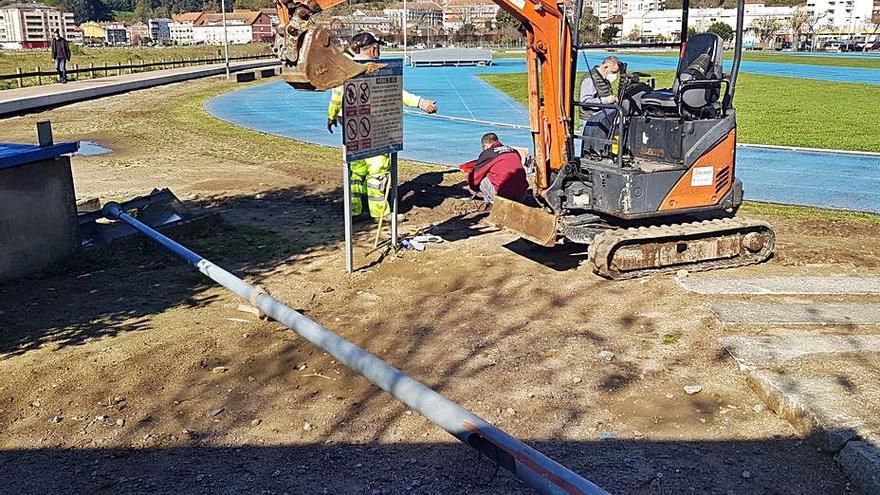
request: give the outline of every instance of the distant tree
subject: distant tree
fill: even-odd
[[[147,0],[137,0],[133,13],[134,19],[139,21],[146,22],[152,15],[152,9]]]
[[[666,36],[661,33],[655,37],[656,42],[659,43],[663,43],[667,41],[667,40]]]
[[[59,4],[65,10],[74,14],[75,23],[80,23],[88,21],[103,21],[111,19],[110,12],[102,2],[98,0],[65,0]]]
[[[634,28],[629,34],[626,39],[630,41],[636,42],[640,41],[641,37],[641,32],[638,28]]]
[[[617,26],[609,25],[604,28],[601,34],[601,41],[607,44],[613,42],[615,38],[619,34],[620,30]]]
[[[106,7],[109,11],[132,12],[135,6],[135,0],[100,0]]]
[[[248,10],[255,11],[265,8],[274,7],[275,4],[273,0],[234,0],[234,9]]]
[[[729,25],[723,22],[719,21],[714,23],[708,28],[707,32],[716,34],[720,37],[725,41],[729,41],[733,39],[734,35],[734,29]]]
[[[596,41],[599,37],[599,27],[600,21],[598,17],[594,15],[592,7],[588,6],[584,8],[584,9],[580,18],[578,28],[581,43],[582,42]]]
[[[698,30],[694,27],[689,27],[687,31],[687,36],[690,37],[694,36],[698,34]]]
[[[134,12],[128,11],[113,11],[112,16],[113,20],[118,22],[127,24],[131,24],[139,20],[135,17]]]
[[[476,33],[476,29],[474,25],[469,23],[464,23],[454,35],[453,38],[456,41],[466,41],[471,40]]]
[[[777,17],[759,17],[752,22],[751,29],[753,29],[760,40],[765,45],[772,40],[781,28],[781,23]]]
[[[501,35],[501,42],[510,42],[515,41],[521,38],[520,28],[522,24],[519,20],[514,17],[505,9],[499,9],[496,15],[495,23]]]

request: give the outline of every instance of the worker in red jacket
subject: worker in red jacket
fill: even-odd
[[[528,184],[519,152],[514,148],[501,144],[496,133],[486,133],[481,140],[482,151],[478,159],[459,166],[462,170],[468,174],[468,187],[475,192],[481,192],[485,202],[490,204],[494,202],[495,196],[521,202],[526,199]]]

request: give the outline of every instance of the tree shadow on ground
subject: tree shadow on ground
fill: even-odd
[[[425,172],[412,179],[400,184],[398,189],[399,199],[399,209],[400,213],[406,213],[417,207],[422,208],[434,208],[440,206],[447,198],[454,198],[465,199],[470,197],[471,195],[464,180],[452,185],[444,185],[443,183],[447,176],[462,173],[457,170],[451,170]]]
[[[39,274],[0,284],[0,359],[18,355],[46,344],[60,347],[79,344],[91,338],[116,335],[121,332],[142,330],[149,327],[146,318],[172,307],[192,307],[206,305],[217,297],[202,294],[213,282],[205,278],[168,251],[139,236],[134,236],[118,246],[81,252],[72,258]],[[290,188],[259,195],[206,200],[201,203],[222,215],[224,224],[201,233],[183,234],[178,240],[203,256],[233,271],[241,271],[256,277],[296,256],[300,257],[340,241],[343,235],[342,222],[341,189],[317,193],[301,188]]]
[[[3,469],[4,489],[11,493],[62,495],[88,493],[229,494],[252,493],[327,494],[533,494],[532,490],[513,475],[502,469],[493,477],[493,463],[450,437],[450,443],[314,443],[294,445],[259,446],[247,445],[229,447],[194,444],[162,448],[132,449],[13,449],[0,451],[0,465]],[[527,443],[609,492],[624,495],[652,495],[684,493],[750,495],[760,493],[784,495],[816,495],[852,493],[841,473],[834,466],[830,454],[811,459],[798,459],[800,469],[778,470],[772,459],[791,461],[790,456],[797,456],[799,440],[783,439],[752,441],[696,442],[673,441],[659,442],[633,440],[578,441],[538,439]]]
[[[474,468],[473,452],[456,453],[446,444],[383,445],[398,427],[405,407],[344,369],[337,371],[339,380],[307,379],[297,372],[305,364],[319,375],[342,367],[305,341],[271,335],[278,323],[262,322],[253,327],[263,340],[232,345],[206,358],[180,356],[187,370],[156,370],[127,377],[122,392],[132,401],[150,394],[160,398],[139,412],[143,418],[161,418],[167,428],[206,444],[223,432],[247,427],[254,415],[282,395],[288,403],[307,405],[319,399],[338,400],[337,413],[323,425],[330,431],[361,431],[358,444],[264,447],[219,448],[201,444],[156,451],[74,450],[0,451],[0,466],[22,493],[82,493],[99,489],[116,493],[217,493],[267,490],[298,493],[354,493],[517,493],[521,486],[508,479],[485,489],[472,484],[459,485],[465,474],[409,476],[411,472],[436,473],[451,464]],[[424,304],[405,300],[377,314],[381,296],[342,286],[335,289],[339,297],[305,308],[327,318],[337,317],[331,328],[441,393],[468,383],[478,389],[490,368],[518,378],[494,386],[539,391],[558,386],[567,371],[549,357],[560,349],[588,348],[591,354],[615,329],[591,328],[591,308],[569,306],[573,294],[557,294],[503,272],[478,277],[452,269],[454,277],[415,273],[403,280]],[[53,271],[0,286],[0,356],[9,359],[46,344],[62,348],[97,338],[151,329],[151,318],[171,308],[218,308],[212,284],[164,250],[142,240],[115,250],[89,253]],[[248,196],[204,200],[204,204],[218,209],[230,225],[180,241],[234,273],[258,279],[296,258],[297,264],[342,240],[342,210],[340,189],[318,192],[296,187]],[[655,477],[654,456],[673,466],[677,444],[551,441],[534,444],[560,460],[597,481],[631,490],[632,466],[640,466],[641,482]],[[709,450],[674,468],[697,480],[693,486],[713,487],[742,478],[737,471],[719,479],[721,469],[734,469],[748,457],[736,442]],[[565,439],[591,408],[567,389],[562,398],[541,396],[560,418],[545,438]],[[621,363],[590,378],[589,387],[616,394],[636,383],[636,371]],[[792,449],[797,441],[772,441],[766,452],[783,465],[816,464],[818,456],[807,447]],[[150,434],[155,420],[143,419],[120,431],[119,445],[133,445]],[[215,430],[193,428],[194,417],[205,418],[204,407],[213,401],[228,408]],[[450,219],[434,227],[448,236],[475,225],[480,215]],[[44,403],[61,404],[71,399],[67,388],[42,389]],[[339,451],[364,453],[361,474],[352,474]],[[566,319],[580,322],[579,331],[546,318],[566,307]],[[140,352],[147,362],[152,353],[182,353],[173,343]],[[839,485],[830,463],[812,469]],[[528,376],[518,373],[514,363],[529,358]],[[97,398],[81,394],[90,405],[107,396],[96,387]],[[210,368],[228,364],[232,371],[217,375]],[[233,415],[239,404],[256,409]],[[46,428],[48,418],[29,418]],[[15,475],[17,469],[31,471],[28,477]],[[261,384],[242,391],[242,382]],[[194,341],[213,328],[190,335]],[[194,397],[205,399],[187,410]],[[725,459],[705,461],[709,453]],[[671,445],[673,454],[660,453]]]

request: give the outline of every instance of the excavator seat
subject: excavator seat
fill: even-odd
[[[719,99],[721,86],[723,82],[723,44],[721,38],[713,33],[702,33],[688,38],[685,56],[680,60],[672,88],[651,91],[642,97],[643,112],[649,115],[658,116],[676,115],[686,118],[699,118],[715,116],[720,108]]]

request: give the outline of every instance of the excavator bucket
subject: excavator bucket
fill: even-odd
[[[524,238],[541,245],[549,247],[556,244],[558,233],[558,216],[539,208],[528,206],[524,204],[496,196],[489,217],[487,221],[497,227],[512,231]]]
[[[332,34],[328,29],[321,27],[314,27],[288,39],[285,44],[286,56],[282,56],[283,61],[282,76],[283,80],[298,90],[316,90],[321,91],[334,88],[340,85],[346,80],[359,75],[365,72],[374,70],[385,65],[376,63],[360,64],[345,55],[336,43]]]

